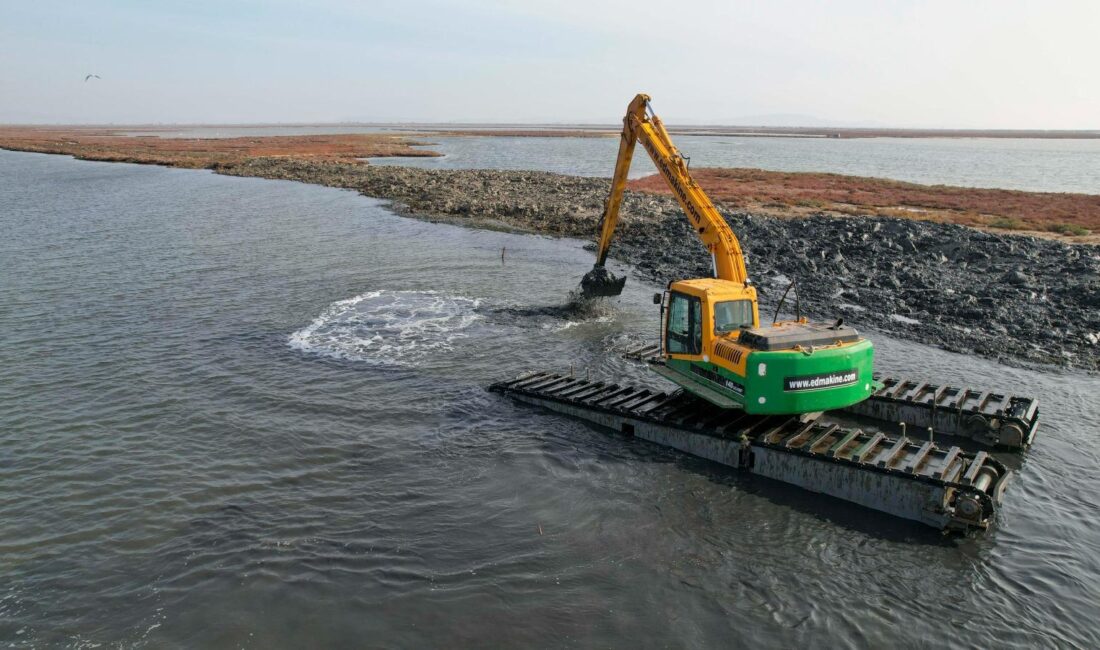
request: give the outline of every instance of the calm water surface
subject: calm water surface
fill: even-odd
[[[616,308],[582,319],[561,306],[592,258],[581,243],[459,229],[396,217],[378,203],[347,191],[184,170],[90,162],[0,151],[0,517],[0,642],[16,647],[434,647],[487,646],[710,647],[871,646],[1097,647],[1100,588],[1100,455],[1097,451],[1100,379],[1073,373],[1016,369],[875,335],[882,370],[1039,395],[1044,420],[1037,446],[1021,461],[996,530],[978,539],[947,540],[929,529],[726,469],[515,404],[483,390],[487,383],[532,367],[565,369],[572,360],[599,376],[646,377],[617,359],[616,347],[650,337],[655,326],[650,287],[633,280]]]

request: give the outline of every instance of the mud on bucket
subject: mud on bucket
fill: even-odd
[[[625,276],[620,278],[613,275],[606,267],[596,266],[582,278],[580,285],[583,296],[587,298],[616,296],[621,294],[626,280]]]

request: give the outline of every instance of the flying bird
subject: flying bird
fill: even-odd
[[[86,83],[89,79],[94,78],[98,79],[102,78],[98,75],[94,74],[87,74],[84,80]]]

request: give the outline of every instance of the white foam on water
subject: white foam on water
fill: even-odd
[[[552,323],[545,323],[541,325],[541,329],[557,332],[568,330],[581,325],[596,323],[606,323],[613,322],[615,319],[613,315],[608,314],[585,320],[566,320],[562,322]]]
[[[464,331],[482,317],[475,311],[479,304],[479,300],[457,296],[451,296],[432,291],[411,291],[377,290],[331,304],[324,312],[307,326],[289,336],[288,345],[303,352],[342,359],[386,365],[412,365],[429,354],[450,351],[454,341],[468,335]]]

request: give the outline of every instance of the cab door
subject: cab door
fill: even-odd
[[[664,344],[665,350],[669,355],[680,356],[697,356],[702,354],[703,343],[702,338],[703,324],[701,300],[697,297],[674,291],[670,295],[666,319],[664,335]]]

